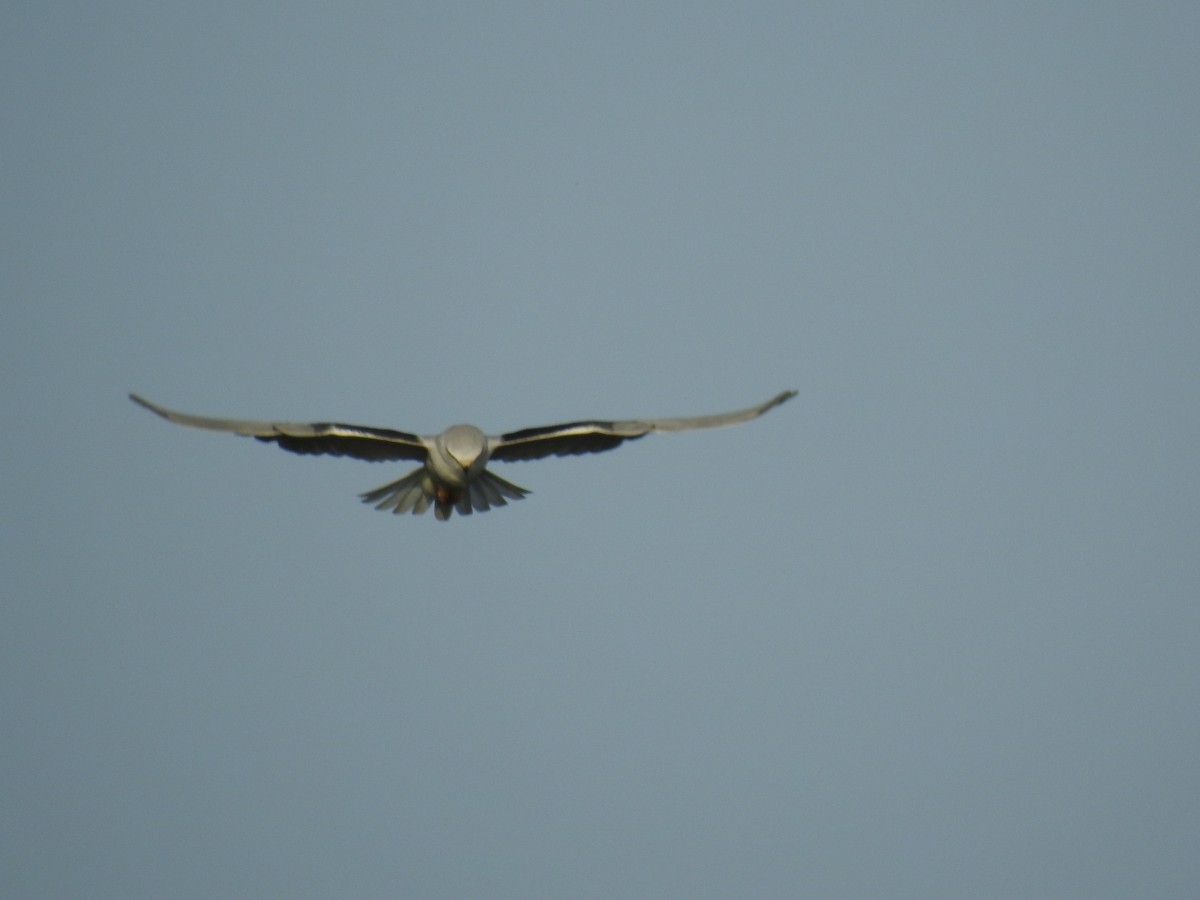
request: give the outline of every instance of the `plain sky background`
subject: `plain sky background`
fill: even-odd
[[[0,18],[1,408],[5,424],[0,514],[0,896],[15,898],[311,897],[586,898],[641,897],[1196,898],[1200,880],[1200,4],[1180,3],[189,3],[9,3]],[[127,402],[127,391],[200,415],[342,421],[432,433],[460,420],[498,431],[576,419],[704,414],[757,403],[788,387],[798,398],[741,429],[647,438],[609,454],[497,467],[534,494],[519,504],[447,523],[371,511],[355,495],[404,474],[408,466],[293,456],[249,440],[173,427]]]

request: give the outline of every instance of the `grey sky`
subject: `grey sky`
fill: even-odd
[[[387,4],[117,3],[16,5],[0,16],[2,299],[0,406],[7,424],[0,541],[0,894],[6,897],[1193,897],[1200,893],[1200,509],[1198,132],[1200,8],[1192,4]],[[355,499],[405,467],[293,456],[250,440],[172,427],[128,403],[127,390],[199,415],[348,422],[429,433],[461,420],[493,432],[583,418],[695,415],[742,407],[788,388],[800,396],[757,422],[717,432],[654,436],[600,456],[497,467],[534,493],[522,503],[448,523],[376,513]]]

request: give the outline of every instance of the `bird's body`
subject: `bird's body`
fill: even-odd
[[[361,495],[363,501],[382,509],[420,514],[433,505],[437,519],[446,520],[456,508],[461,516],[506,504],[507,499],[521,499],[528,491],[496,475],[487,468],[489,461],[516,461],[603,451],[656,431],[677,431],[728,426],[751,420],[794,396],[796,391],[785,391],[763,404],[735,412],[709,416],[649,420],[585,421],[526,429],[491,437],[473,425],[457,424],[436,435],[424,436],[386,429],[331,423],[291,423],[210,418],[176,412],[156,405],[132,393],[132,401],[177,424],[256,437],[296,453],[347,456],[371,461],[416,460],[423,465],[399,480]]]

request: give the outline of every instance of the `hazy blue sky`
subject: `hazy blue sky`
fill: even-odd
[[[1,408],[6,427],[0,518],[0,896],[9,897],[869,898],[1195,898],[1200,892],[1200,11],[1197,3],[155,3],[11,3],[0,16]],[[127,390],[199,414],[350,422],[428,432],[462,420],[496,431],[582,418],[701,414],[757,403],[788,387],[799,397],[742,429],[648,438],[606,455],[497,467],[534,494],[506,508],[449,522],[372,512],[355,495],[404,474],[400,466],[293,456],[248,440],[173,427],[127,402]]]

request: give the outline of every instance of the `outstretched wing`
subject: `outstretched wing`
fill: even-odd
[[[796,391],[784,391],[767,402],[735,412],[695,417],[618,421],[583,421],[554,426],[537,427],[508,433],[491,440],[490,459],[504,461],[531,460],[553,455],[558,456],[598,452],[614,448],[626,440],[635,439],[653,432],[667,432],[730,426],[752,420],[794,396]]]
[[[254,437],[265,442],[274,442],[284,449],[300,454],[321,454],[350,457],[371,461],[398,460],[426,460],[426,445],[419,436],[392,430],[333,423],[294,423],[212,418],[181,413],[158,406],[132,393],[130,399],[167,420],[178,424]]]

